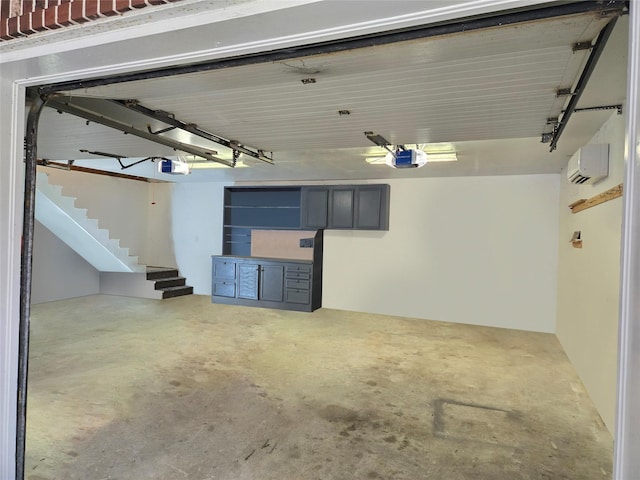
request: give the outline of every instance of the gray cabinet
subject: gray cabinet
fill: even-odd
[[[238,274],[237,293],[238,298],[257,300],[258,298],[258,286],[259,270],[260,268],[258,264],[250,263],[239,263],[237,267]]]
[[[302,210],[301,223],[302,228],[353,229],[376,230],[388,230],[389,222],[389,209],[390,187],[386,184],[363,184],[361,185],[335,185],[302,187],[302,197],[301,206]]]
[[[328,201],[329,189],[326,187],[303,187],[302,192],[301,206],[302,210],[301,224],[303,228],[316,229],[323,229],[327,227],[328,211]]]
[[[267,264],[260,267],[260,293],[259,298],[264,301],[283,302],[283,290],[284,268],[285,267],[281,265]]]
[[[327,228],[332,229],[352,229],[354,226],[354,209],[355,187],[345,186],[347,187],[332,187],[329,191],[329,199],[328,206],[329,214]]]
[[[312,269],[312,265],[289,264],[285,264],[285,301],[297,304],[310,304],[311,299]]]
[[[213,277],[212,286],[212,294],[216,296],[221,296],[234,298],[236,295],[236,262],[227,260],[223,258],[218,259],[213,261],[212,273]]]
[[[322,270],[321,266],[314,270],[314,264],[309,261],[266,259],[252,257],[212,256],[212,303],[219,303],[284,309],[310,312],[321,306]]]
[[[354,228],[359,229],[384,230],[388,230],[389,210],[389,185],[360,185],[355,190],[355,205]]]

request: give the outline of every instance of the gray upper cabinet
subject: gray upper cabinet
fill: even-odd
[[[303,187],[301,203],[302,213],[301,223],[303,228],[316,229],[327,229],[329,188],[325,187]]]
[[[354,226],[354,203],[355,191],[354,187],[345,186],[347,187],[332,187],[329,192],[329,200],[328,205],[329,215],[327,228],[332,229],[352,229]]]
[[[388,230],[389,220],[389,195],[390,189],[389,185],[359,185],[355,191],[355,205],[354,228],[359,229],[382,230]]]
[[[361,185],[335,185],[302,187],[301,216],[301,228],[319,229],[317,228],[339,229],[389,230],[389,210],[390,188],[388,184],[363,184]]]

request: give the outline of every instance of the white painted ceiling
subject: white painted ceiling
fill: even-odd
[[[241,159],[248,168],[193,169],[191,176],[165,178],[174,181],[247,181],[373,179],[396,177],[558,173],[578,147],[583,146],[614,111],[575,113],[553,154],[539,139],[549,117],[558,117],[568,98],[555,96],[556,89],[573,87],[589,51],[572,52],[573,44],[593,40],[608,20],[590,13],[348,51],[77,90],[67,95],[137,100],[146,107],[173,113],[178,119],[215,134],[273,154],[274,166],[248,158]],[[107,152],[136,159],[149,156],[177,154],[169,148],[46,108],[41,119],[38,150],[39,157],[55,160],[79,160],[76,165],[120,171],[117,161],[80,153],[80,149]],[[623,104],[626,78],[627,17],[620,18],[578,107]],[[421,169],[399,170],[366,164],[364,158],[384,151],[367,140],[363,132],[374,131],[396,144],[451,142],[458,153],[459,162],[429,163]],[[123,171],[128,174],[159,177],[150,161]],[[314,78],[316,83],[302,84],[305,78]],[[349,115],[339,115],[338,110],[349,110]]]

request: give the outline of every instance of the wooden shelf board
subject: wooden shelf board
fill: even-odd
[[[574,214],[600,204],[622,196],[623,194],[623,184],[620,184],[588,199],[581,199],[569,205],[569,207]]]

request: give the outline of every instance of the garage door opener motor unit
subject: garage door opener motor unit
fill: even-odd
[[[163,173],[178,175],[186,175],[190,173],[190,171],[188,163],[180,160],[162,159],[158,165],[158,172]]]
[[[570,183],[579,184],[592,184],[608,175],[609,155],[609,144],[591,144],[583,147],[576,152],[571,158],[568,163],[567,170],[567,178]]]

